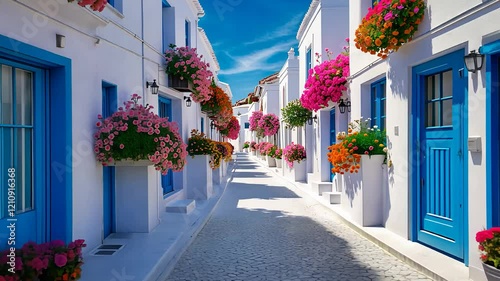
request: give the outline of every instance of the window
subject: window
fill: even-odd
[[[428,76],[425,78],[426,94],[426,105],[427,103],[426,112],[426,127],[452,126],[452,108],[453,98],[452,85],[453,79],[451,70],[448,71],[442,72],[437,74]]]
[[[185,45],[186,47],[190,46],[190,29],[191,25],[189,21],[187,19],[185,22]]]
[[[201,133],[204,133],[204,119],[205,118],[201,117]]]
[[[378,126],[383,131],[386,127],[386,80],[385,78],[381,80],[372,84],[371,87],[371,126]]]
[[[309,47],[306,52],[306,81],[309,76],[309,71],[312,67],[312,52],[311,47]]]
[[[122,1],[124,0],[108,0],[108,4],[112,6],[118,11],[121,13],[123,12],[123,3]]]
[[[245,122],[245,129],[249,129],[249,125],[250,127],[249,123],[250,122]]]

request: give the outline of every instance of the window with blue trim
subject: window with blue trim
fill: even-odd
[[[386,80],[385,78],[376,82],[371,85],[371,126],[378,126],[383,131],[386,127]]]
[[[245,125],[245,129],[249,129],[249,125],[250,127],[249,122],[245,122],[244,127]]]
[[[204,119],[205,118],[201,117],[201,133],[204,133]]]
[[[306,52],[306,72],[305,77],[306,75],[306,81],[309,76],[309,71],[312,67],[312,52],[311,47],[309,47]]]
[[[190,40],[191,42],[190,38],[191,28],[191,24],[187,19],[185,22],[185,43],[186,47],[190,46]]]
[[[112,6],[121,13],[123,12],[123,3],[122,1],[124,0],[108,0],[108,5],[111,5]]]

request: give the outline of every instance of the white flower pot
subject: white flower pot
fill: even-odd
[[[283,160],[281,159],[277,159],[275,160],[276,162],[276,167],[278,168],[282,168],[282,166]]]
[[[370,156],[362,154],[361,159],[359,172],[355,174],[347,173],[344,176],[344,181],[341,199],[342,208],[349,213],[355,222],[362,226],[379,226],[383,225],[383,196],[384,192],[383,187],[383,167],[384,155],[376,155]]]
[[[185,169],[187,173],[187,199],[198,199],[205,200],[209,198],[213,195],[213,181],[212,179],[213,173],[209,163],[210,159],[210,155],[197,155],[193,158],[188,156],[187,164]]]
[[[275,158],[269,157],[271,156],[266,156],[267,163],[268,167],[276,167],[276,162]]]
[[[256,156],[256,151],[254,150],[252,150],[251,153],[252,156]]]
[[[139,160],[135,161],[130,159],[125,159],[127,160],[122,160],[111,162],[113,163],[108,163],[107,166],[118,166],[125,167],[132,166],[130,167],[137,166],[135,167],[151,166],[155,164],[151,161],[147,159]]]
[[[260,155],[261,160],[264,160],[265,161],[267,156],[265,155]]]
[[[291,169],[288,165],[288,163],[284,163],[286,170],[285,176],[292,178],[295,181],[301,182],[305,182],[306,180],[307,175],[306,168],[306,158],[299,162],[293,162],[293,166]]]

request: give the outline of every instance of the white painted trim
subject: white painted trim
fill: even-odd
[[[308,10],[298,30],[296,38],[300,41],[302,37],[305,32],[306,28],[309,24],[310,23],[314,13],[316,9],[319,5],[320,4],[320,0],[312,0],[312,1]]]

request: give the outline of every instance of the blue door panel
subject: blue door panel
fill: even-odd
[[[162,117],[167,117],[170,122],[172,118],[172,109],[171,100],[166,98],[160,97],[158,102],[159,106],[159,116]],[[161,178],[161,185],[163,190],[163,194],[165,195],[174,191],[173,184],[173,174],[172,170],[169,170],[166,175],[162,175]]]
[[[417,198],[416,223],[416,233],[418,241],[461,260],[464,259],[465,215],[466,189],[464,156],[465,152],[464,145],[466,137],[465,124],[467,116],[463,115],[465,102],[466,84],[463,75],[463,49],[414,68],[414,96],[416,100],[415,113],[419,116],[414,120],[415,132],[417,138],[416,155],[418,163],[415,167],[415,185]]]
[[[332,108],[330,112],[330,144],[332,145],[336,143],[337,142],[336,137],[335,117],[335,108]],[[331,180],[333,181],[335,174],[331,172]],[[330,170],[331,168],[332,170],[333,166],[330,162]]]

